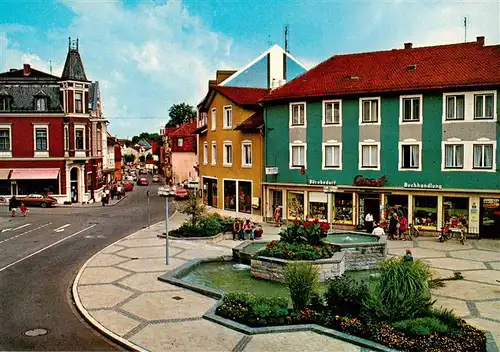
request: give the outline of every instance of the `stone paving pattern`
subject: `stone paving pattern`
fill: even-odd
[[[77,286],[78,295],[87,312],[104,327],[136,345],[151,351],[277,351],[281,350],[292,351],[314,350],[319,351],[363,351],[360,347],[313,332],[293,332],[248,336],[212,322],[202,319],[203,314],[215,304],[215,300],[179,287],[158,281],[156,278],[194,258],[231,255],[231,249],[241,242],[226,240],[214,245],[176,240],[170,240],[170,255],[169,266],[165,265],[165,240],[156,236],[164,231],[164,225],[160,223],[143,230],[116,243],[99,254],[84,268]],[[438,305],[452,310],[477,327],[491,332],[496,343],[500,346],[500,242],[492,240],[470,240],[464,246],[453,240],[443,243],[437,242],[436,238],[420,238],[411,242],[403,241],[388,241],[389,256],[403,255],[405,248],[412,248],[415,257],[424,259],[433,269],[436,276],[447,277],[458,271],[462,272],[464,280],[446,282],[445,287],[432,290]],[[170,221],[169,228],[179,227],[186,217],[177,213]],[[277,229],[265,226],[264,239],[277,239]]]

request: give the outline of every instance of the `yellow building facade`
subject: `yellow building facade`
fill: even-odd
[[[198,144],[198,159],[200,183],[200,195],[205,205],[215,208],[227,215],[243,217],[250,217],[258,221],[262,220],[262,197],[263,157],[264,150],[263,141],[263,115],[262,108],[257,104],[261,97],[268,93],[268,89],[233,87],[223,87],[212,84],[206,97],[198,106],[198,128],[195,132],[199,135]]]

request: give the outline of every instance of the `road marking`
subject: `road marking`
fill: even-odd
[[[60,240],[37,251],[31,254],[12,263],[2,268],[0,268],[0,272],[1,272],[25,260],[48,249],[58,244],[82,233],[96,226],[96,224],[93,224],[79,231]]]
[[[10,240],[18,237],[21,236],[25,235],[32,232],[50,225],[53,223],[48,223],[44,225],[43,225],[25,232],[17,235],[15,236],[13,236],[2,241],[0,241],[0,244],[4,242],[6,242]]]
[[[18,230],[31,225],[30,223],[23,225],[13,229],[13,231]]]
[[[70,226],[70,224],[66,224],[54,230],[54,232],[63,232],[66,227]]]
[[[0,232],[2,233],[12,230],[11,228],[6,228],[8,229],[4,229]]]

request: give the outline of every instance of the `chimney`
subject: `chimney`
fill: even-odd
[[[479,36],[475,39],[477,39],[477,43],[478,43],[482,46],[484,46],[485,38],[484,36]]]
[[[412,43],[410,42],[406,42],[408,43],[404,43],[404,49],[412,49]]]
[[[31,69],[29,64],[24,64],[24,68],[23,70],[24,76],[29,76],[31,72]]]

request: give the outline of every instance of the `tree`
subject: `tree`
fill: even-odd
[[[140,155],[139,157],[139,161],[142,163],[146,162],[145,161],[145,159],[144,155]]]
[[[162,145],[163,141],[163,136],[162,136],[158,133],[154,133],[142,132],[140,135],[132,137],[132,144],[136,144],[142,139],[147,139],[147,140],[156,142],[158,145]]]
[[[146,161],[151,160],[153,160],[153,155],[150,153],[149,152],[146,156]]]
[[[134,162],[135,160],[135,156],[132,154],[125,154],[123,157],[125,162],[127,163],[130,162]]]
[[[189,191],[189,199],[187,204],[183,210],[181,212],[191,217],[191,226],[194,227],[203,213],[205,209],[204,205],[199,203],[196,196],[196,192],[192,191]]]
[[[178,125],[182,124],[188,121],[189,119],[196,118],[196,110],[190,105],[185,103],[176,104],[172,105],[169,109],[169,115],[170,119],[164,127],[174,127]]]

